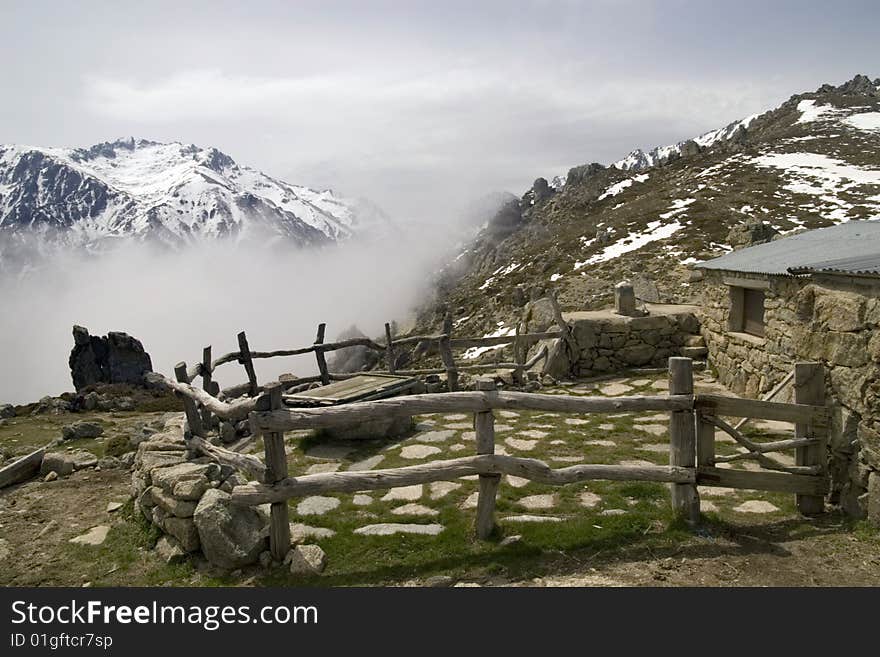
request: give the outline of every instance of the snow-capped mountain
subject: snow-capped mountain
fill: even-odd
[[[729,141],[740,141],[744,139],[748,127],[760,114],[755,114],[741,120],[735,121],[720,129],[709,131],[693,139],[681,141],[674,144],[656,147],[646,152],[641,149],[634,149],[627,156],[609,165],[615,168],[626,171],[638,171],[668,163],[672,159],[697,152],[701,149],[710,147],[720,142]]]
[[[380,210],[367,202],[339,197],[329,190],[318,191],[278,180],[251,168],[238,165],[229,156],[215,149],[177,143],[160,143],[132,138],[74,149],[0,145],[0,242],[35,233],[46,244],[100,248],[109,241],[127,238],[158,241],[174,246],[201,240],[221,238],[287,240],[298,246],[312,246],[343,240],[386,221]]]

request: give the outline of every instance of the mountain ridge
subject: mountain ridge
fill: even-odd
[[[500,320],[514,326],[526,300],[551,287],[556,289],[564,308],[581,310],[606,306],[611,302],[613,285],[624,278],[633,281],[642,300],[676,303],[696,300],[699,287],[689,265],[773,237],[851,220],[880,218],[880,81],[858,75],[840,86],[822,85],[815,91],[794,95],[777,107],[673,145],[651,150],[664,156],[626,167],[593,163],[572,167],[563,182],[538,179],[522,197],[507,204],[467,248],[439,275],[439,304],[423,309],[420,324],[435,326],[442,308],[452,309],[464,334],[473,335],[495,331]]]
[[[322,245],[344,240],[389,220],[377,207],[364,200],[342,197],[329,190],[316,190],[284,182],[235,161],[221,150],[176,142],[166,143],[131,137],[80,148],[58,148],[0,144],[0,237],[9,240],[35,234],[49,244],[94,248],[121,238],[159,242],[174,247],[198,240],[226,238],[245,239],[254,234],[304,247]]]

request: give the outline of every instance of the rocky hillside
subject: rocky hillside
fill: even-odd
[[[387,221],[380,211],[366,202],[339,197],[329,190],[319,191],[286,183],[238,163],[217,149],[177,143],[160,143],[132,138],[85,148],[71,149],[0,145],[0,262],[4,245],[7,255],[35,233],[43,246],[86,247],[97,250],[119,239],[155,240],[173,247],[204,239],[266,237],[288,241],[298,246],[318,245],[350,237]]]
[[[685,302],[693,298],[696,284],[687,266],[733,249],[803,229],[880,217],[880,81],[859,76],[840,86],[824,85],[814,92],[794,96],[777,108],[687,141],[646,152],[636,151],[610,166],[594,163],[571,168],[565,181],[539,179],[522,198],[507,203],[475,240],[443,272],[439,285],[441,299],[454,313],[460,334],[480,335],[497,330],[500,321],[511,323],[530,294],[552,286],[558,291],[563,308],[596,308],[610,303],[613,284],[627,277],[635,283],[638,296],[645,301]],[[420,322],[436,326],[437,314],[433,308],[425,311]]]

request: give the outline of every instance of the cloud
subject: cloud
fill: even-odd
[[[212,344],[215,355],[236,350],[236,334],[244,329],[254,350],[270,350],[311,345],[318,323],[326,322],[328,340],[354,323],[369,336],[382,336],[384,321],[406,321],[412,309],[430,299],[430,278],[446,240],[421,240],[399,233],[394,239],[364,244],[353,242],[338,247],[294,252],[271,250],[258,243],[214,242],[176,252],[130,242],[99,258],[86,254],[60,253],[23,278],[0,278],[0,294],[4,309],[0,316],[0,347],[8,376],[0,377],[0,400],[9,403],[25,403],[72,388],[67,359],[73,344],[70,330],[74,324],[86,326],[94,336],[122,330],[140,339],[151,356],[154,369],[170,376],[177,361],[198,361],[204,345]],[[315,359],[306,356],[258,361],[259,380],[267,381],[283,372],[314,374]],[[241,368],[232,363],[219,369],[217,378],[223,386],[242,382]]]

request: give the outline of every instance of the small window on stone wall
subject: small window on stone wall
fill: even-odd
[[[764,305],[765,295],[764,290],[735,286],[730,286],[730,300],[729,331],[742,332],[761,337],[765,335],[764,326]]]

